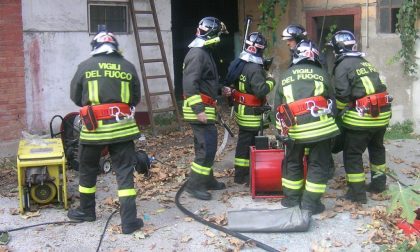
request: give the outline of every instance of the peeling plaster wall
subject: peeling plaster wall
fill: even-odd
[[[73,104],[69,97],[69,85],[79,63],[90,56],[90,42],[94,36],[88,34],[88,23],[87,0],[34,0],[30,1],[22,1],[22,12],[24,36],[25,78],[27,106],[27,119],[28,129],[35,132],[44,132],[49,133],[49,124],[52,117],[57,114],[64,116],[68,113],[78,111],[78,107]],[[171,19],[171,10],[170,1],[164,0],[156,0],[155,3],[171,75],[173,75]],[[135,65],[141,80],[141,74],[134,35],[131,31],[128,35],[116,34],[117,38],[124,57]],[[167,107],[170,101],[168,97],[153,97],[152,101],[154,108]],[[167,86],[166,82],[153,82],[149,84],[151,92],[166,90]],[[150,9],[147,0],[135,0],[136,9]],[[143,51],[145,58],[158,58],[159,50]],[[138,112],[147,110],[144,95],[144,90],[142,90],[142,101],[137,107]],[[142,33],[142,42],[150,40],[156,37],[155,33]],[[162,68],[151,65],[150,69],[146,69],[148,76]],[[143,21],[148,23],[153,19]]]

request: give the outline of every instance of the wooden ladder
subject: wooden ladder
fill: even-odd
[[[150,10],[135,10],[134,0],[129,0],[132,21],[136,43],[142,78],[147,106],[149,119],[152,128],[152,132],[155,137],[156,133],[156,127],[153,114],[173,111],[177,119],[179,130],[182,123],[174,93],[173,83],[170,74],[160,28],[158,21],[154,0],[148,0],[150,5]],[[153,109],[151,97],[156,96],[160,96],[163,95],[170,95],[172,105],[166,108]],[[154,79],[166,79],[167,87],[167,91],[153,92],[151,94],[149,87],[149,81]],[[146,64],[154,64],[159,63],[163,64],[164,74],[154,75],[148,75],[146,71]],[[158,42],[142,42],[139,33],[142,31],[155,31]],[[153,18],[153,26],[139,26],[137,19],[137,15],[141,15],[146,16],[151,15]],[[155,58],[149,59],[144,58],[142,49],[151,50],[158,47],[160,51],[160,58],[157,54]]]

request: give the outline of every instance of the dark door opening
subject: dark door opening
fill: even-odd
[[[216,17],[226,24],[229,34],[223,36],[218,49],[218,53],[221,64],[219,64],[219,75],[223,77],[225,76],[229,63],[234,59],[234,33],[238,31],[238,6],[236,0],[186,0],[181,1],[177,0],[171,0],[172,16],[173,61],[174,65],[174,77],[175,95],[177,100],[182,99],[182,67],[184,58],[189,49],[188,45],[195,37],[195,32],[199,22],[203,17],[210,16]]]

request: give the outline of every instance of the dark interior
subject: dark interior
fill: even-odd
[[[189,49],[188,45],[195,37],[196,29],[200,20],[204,17],[209,16],[213,16],[224,22],[227,27],[229,34],[223,36],[218,49],[218,54],[222,62],[219,66],[219,74],[221,77],[225,76],[228,65],[234,58],[234,33],[238,31],[238,8],[236,0],[182,0],[171,0],[172,12],[172,27],[173,47],[174,77],[175,95],[177,100],[182,99],[182,67],[184,58]]]

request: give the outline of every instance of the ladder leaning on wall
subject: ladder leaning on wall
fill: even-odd
[[[151,124],[153,135],[156,135],[156,125],[154,119],[154,114],[172,111],[176,117],[179,129],[181,126],[181,119],[177,105],[174,93],[173,83],[170,75],[167,58],[166,56],[160,28],[158,21],[154,0],[150,0],[142,1],[142,3],[149,2],[150,8],[149,10],[136,10],[134,0],[130,0],[129,5],[135,38],[142,79],[147,106],[149,119]],[[153,108],[152,101],[152,97],[160,96],[164,96],[170,95],[171,106],[164,108]],[[163,80],[167,85],[165,91],[154,92],[150,92],[149,82],[153,80]],[[147,42],[141,41],[140,32],[154,32],[157,38],[157,42]],[[152,74],[148,75],[146,71],[146,65],[152,67],[152,63],[156,68],[162,68],[163,65],[164,74]],[[147,50],[154,50],[158,49],[160,52],[160,58],[157,54],[154,58],[149,58],[145,59],[142,49]],[[151,16],[153,19],[153,25],[140,26],[138,22],[142,19],[136,16],[143,16],[148,22]]]

